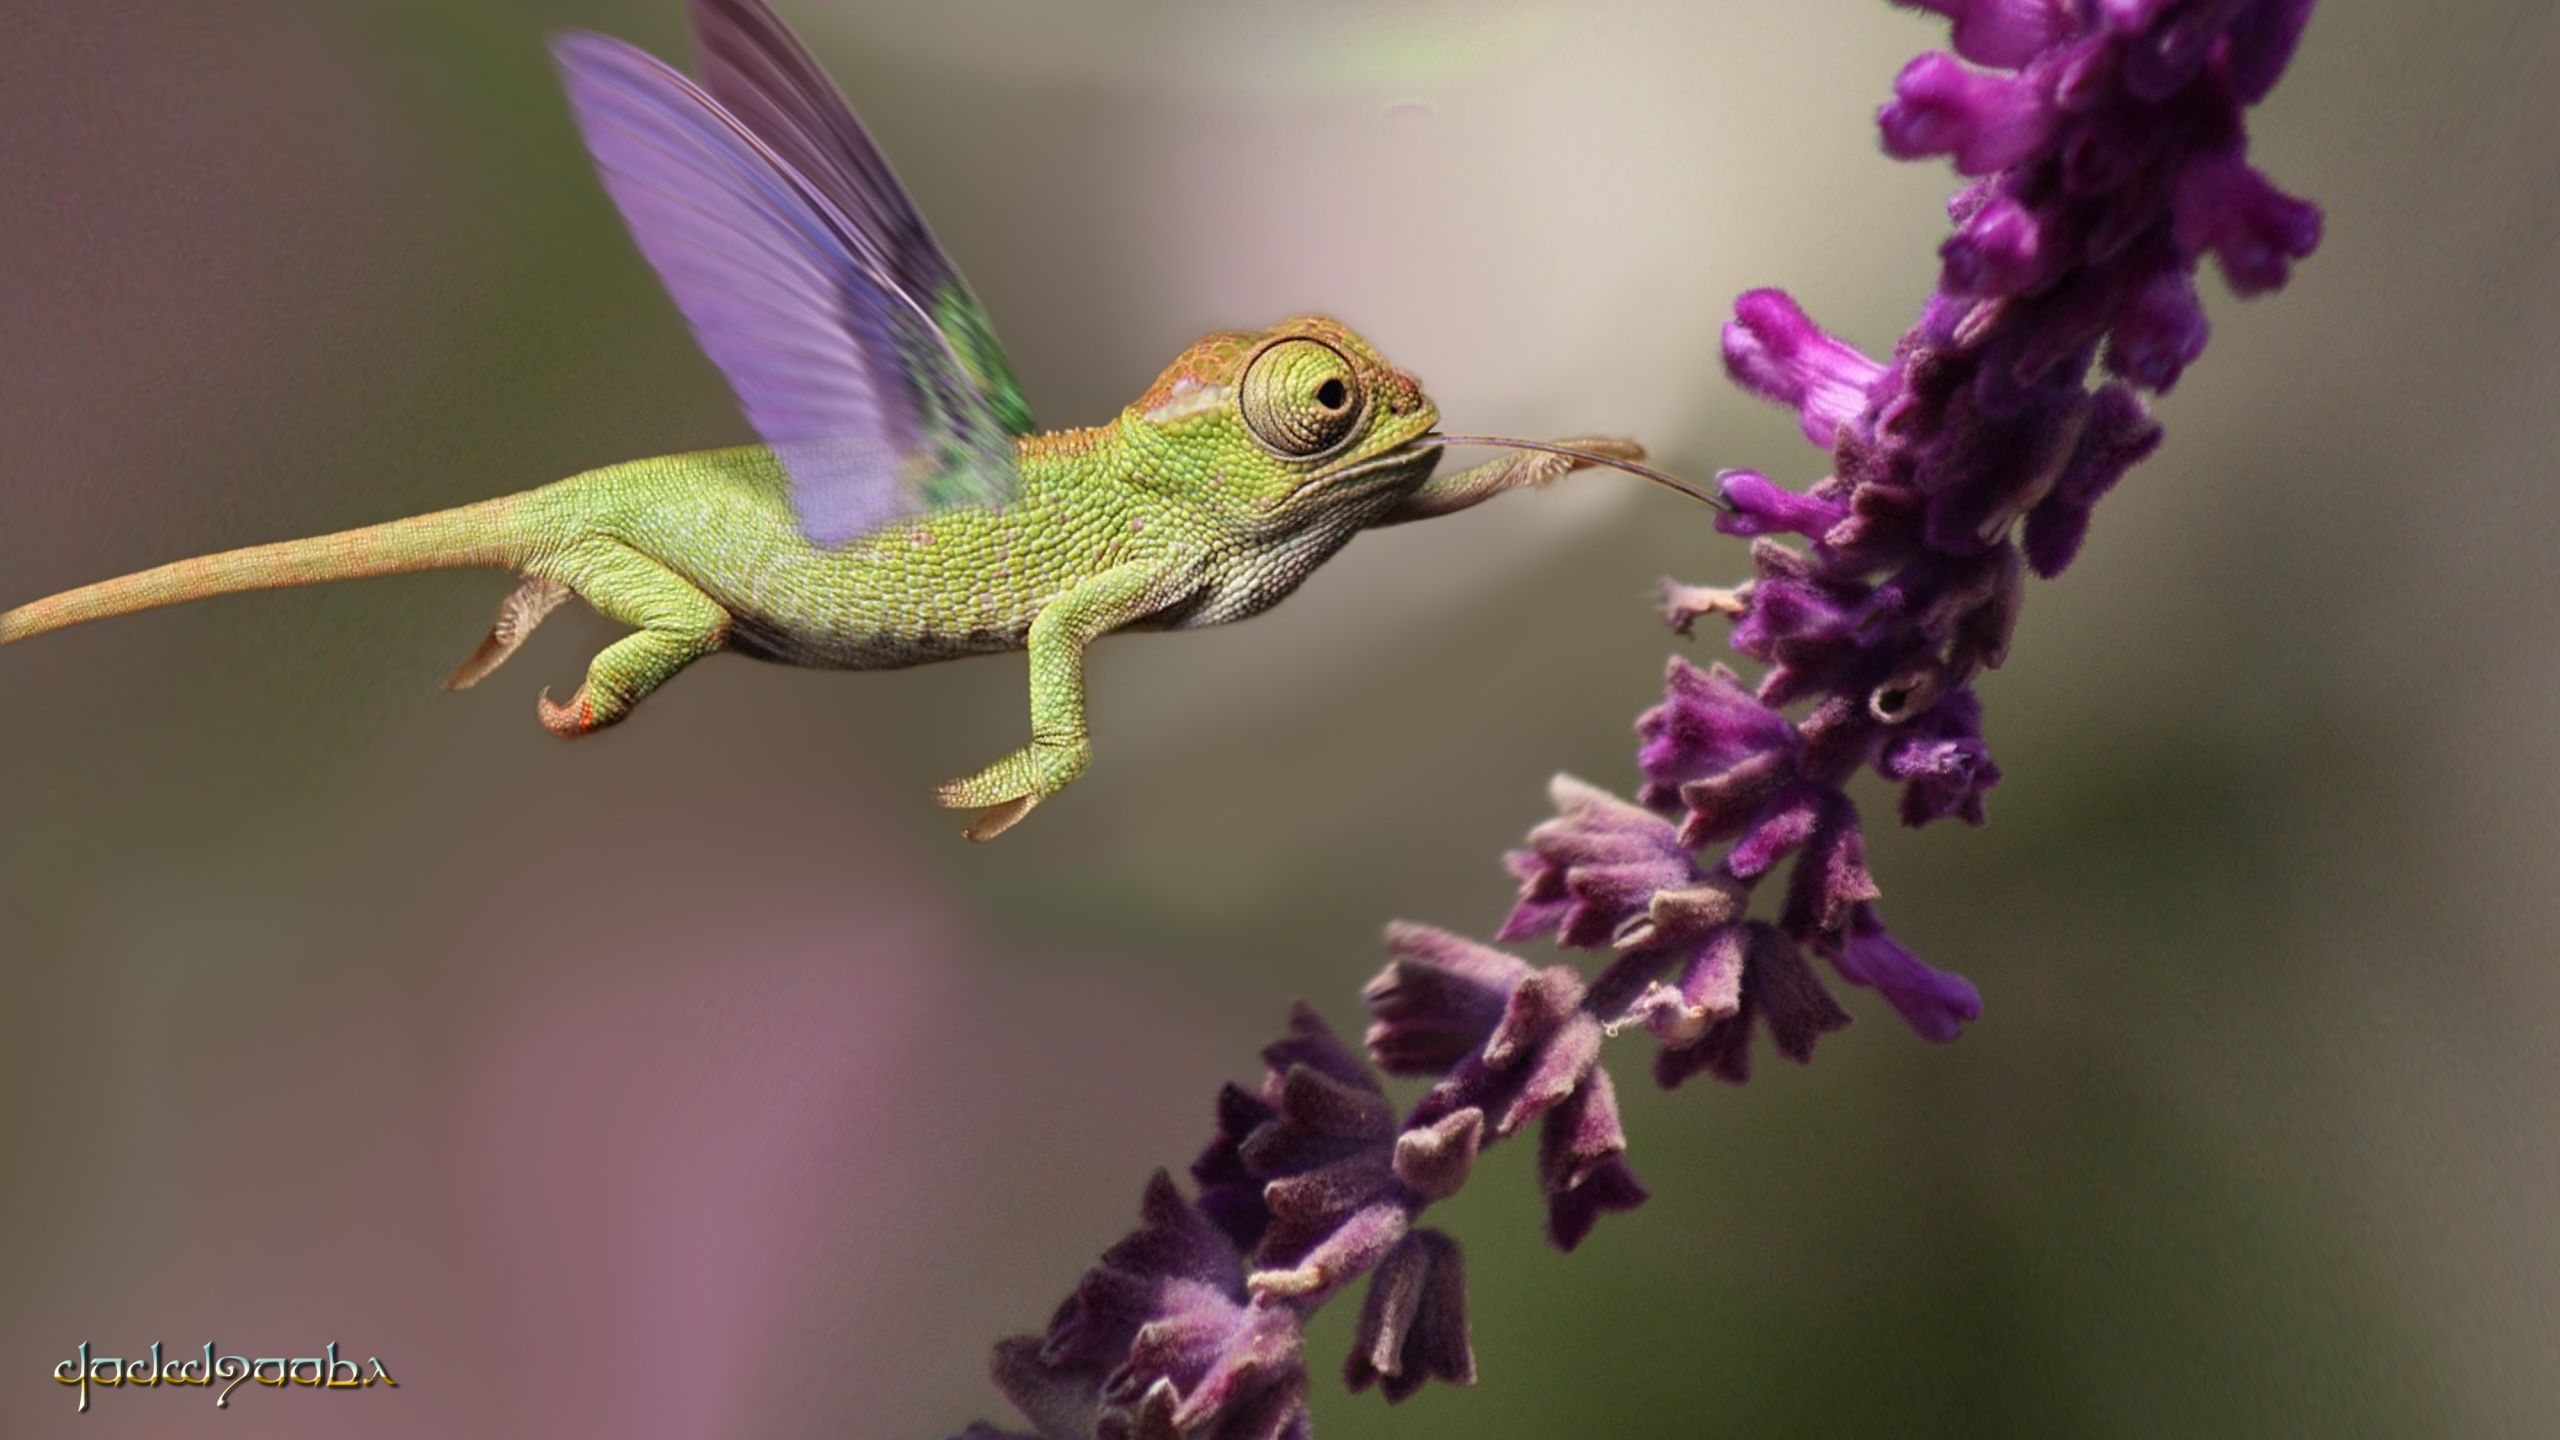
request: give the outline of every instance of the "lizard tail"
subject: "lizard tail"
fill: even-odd
[[[188,559],[65,592],[0,613],[0,645],[12,644],[71,625],[224,594],[419,571],[485,565],[519,569],[525,552],[515,514],[525,496],[510,496],[345,532],[239,549]]]

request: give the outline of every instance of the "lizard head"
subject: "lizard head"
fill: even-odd
[[[1257,332],[1214,332],[1188,347],[1119,421],[1123,436],[1155,462],[1145,467],[1151,483],[1211,512],[1246,522],[1287,524],[1345,508],[1368,507],[1422,483],[1436,463],[1438,448],[1417,442],[1433,430],[1439,414],[1413,376],[1391,364],[1351,329],[1327,317],[1307,314]]]

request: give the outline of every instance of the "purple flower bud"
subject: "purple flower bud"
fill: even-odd
[[[1673,1049],[1694,1044],[1704,1038],[1711,1025],[1737,1013],[1740,1008],[1749,927],[1731,923],[1716,930],[1687,960],[1676,986],[1657,983],[1646,990],[1631,1007],[1627,1017],[1640,1022]]]
[[[1241,1152],[1244,1140],[1277,1115],[1272,1103],[1231,1083],[1222,1086],[1215,1102],[1217,1132],[1189,1169],[1200,1190],[1197,1207],[1225,1235],[1240,1254],[1249,1254],[1258,1246],[1270,1222],[1261,1180],[1247,1170]]]
[[[1429,1126],[1460,1110],[1474,1108],[1495,1119],[1492,1134],[1503,1138],[1563,1099],[1595,1064],[1599,1040],[1598,1024],[1582,1011],[1583,987],[1579,974],[1563,965],[1536,972],[1514,960],[1522,977],[1505,996],[1495,1024],[1478,1051],[1459,1060],[1413,1111],[1408,1127]],[[1422,968],[1400,958],[1372,981],[1365,994],[1384,1024],[1388,1010],[1401,1010],[1417,998],[1407,978]],[[1400,924],[1397,932],[1415,949],[1421,941],[1445,952],[1479,951],[1484,948],[1423,926]]]
[[[1288,1233],[1293,1260],[1254,1271],[1248,1278],[1248,1289],[1257,1299],[1301,1301],[1316,1305],[1376,1265],[1408,1232],[1414,1204],[1365,1168],[1358,1174],[1342,1173],[1315,1172],[1272,1182],[1267,1189],[1274,1219],[1273,1236]]]
[[[1863,837],[1854,808],[1845,795],[1835,791],[1829,793],[1830,810],[1805,846],[1805,853],[1793,869],[1781,921],[1788,935],[1807,942],[1842,930],[1855,908],[1882,896],[1864,862]]]
[[[1410,1128],[1396,1138],[1393,1171],[1406,1188],[1426,1203],[1442,1200],[1462,1189],[1485,1137],[1485,1118],[1481,1110],[1470,1107],[1451,1112],[1433,1123]]]
[[[1968,70],[1952,56],[1932,52],[1913,59],[1895,80],[1896,100],[1882,107],[1877,118],[1887,152],[1905,160],[1940,154],[1951,155],[1960,174],[1985,175],[2024,161],[2046,143],[2054,115],[2041,86],[2032,77],[1991,74]]]
[[[1387,946],[1393,959],[1364,989],[1363,998],[1374,1020],[1365,1037],[1371,1058],[1391,1075],[1442,1074],[1481,1049],[1501,1021],[1514,990],[1533,973],[1532,967],[1504,952],[1428,926],[1399,921],[1387,927]]]
[[[1731,639],[1734,648],[1755,658],[1801,663],[1818,660],[1821,652],[1852,642],[1856,619],[1854,597],[1840,586],[1765,579],[1754,586],[1747,612],[1736,624]]]
[[[1530,832],[1528,853],[1515,852],[1514,872],[1523,878],[1521,898],[1496,938],[1509,942],[1553,933],[1566,946],[1605,947],[1630,922],[1647,913],[1656,893],[1695,885],[1701,876],[1673,826],[1655,813],[1562,774],[1551,781],[1551,796],[1560,815]]]
[[[1745,830],[1754,816],[1798,773],[1794,757],[1784,752],[1772,751],[1749,758],[1722,772],[1683,784],[1677,792],[1678,802],[1685,806],[1689,815],[1680,832],[1680,843],[1693,848],[1713,842],[1733,839]]]
[[[1732,509],[1717,516],[1716,527],[1725,534],[1750,537],[1776,533],[1791,533],[1818,540],[1848,515],[1848,506],[1785,490],[1753,471],[1731,470],[1719,475],[1719,489]]]
[[[1856,573],[1899,564],[1921,550],[1921,521],[1926,509],[1925,497],[1905,485],[1878,480],[1859,483],[1852,496],[1849,517],[1824,537],[1827,562],[1838,570]],[[1755,550],[1755,568],[1760,557]]]
[[[1453,1076],[1459,1085],[1444,1084],[1434,1094],[1472,1091],[1468,1102],[1496,1115],[1495,1134],[1507,1137],[1572,1096],[1594,1072],[1602,1038],[1600,1023],[1583,1009],[1584,986],[1580,973],[1561,964],[1535,973],[1514,991],[1505,1015],[1480,1056],[1481,1076]],[[1507,1097],[1508,1104],[1492,1103],[1499,1097]]]
[[[1567,1103],[1548,1113],[1541,1131],[1539,1168],[1549,1207],[1548,1237],[1561,1250],[1570,1252],[1586,1237],[1602,1214],[1629,1212],[1649,1197],[1623,1161],[1626,1146],[1611,1081],[1605,1071],[1593,1071],[1589,1083],[1575,1090]]]
[[[1288,1034],[1263,1052],[1269,1069],[1259,1098],[1230,1085],[1218,1100],[1219,1133],[1191,1168],[1203,1189],[1199,1208],[1256,1266],[1294,1271],[1294,1277],[1266,1286],[1294,1295],[1318,1292],[1344,1281],[1396,1239],[1409,1205],[1394,1168],[1397,1127],[1393,1111],[1368,1068],[1310,1008],[1295,1006]]]
[[[1735,302],[1735,318],[1723,328],[1723,352],[1728,373],[1747,391],[1797,410],[1805,436],[1817,446],[1830,446],[1838,430],[1862,414],[1885,367],[1820,329],[1784,291],[1771,289],[1748,292]]]
[[[1798,739],[1785,717],[1763,703],[1722,664],[1703,670],[1676,656],[1666,666],[1666,699],[1640,716],[1636,728],[1641,741],[1637,760],[1648,782],[1641,799],[1656,810],[1670,807],[1683,784],[1726,773],[1746,761],[1793,751]],[[1754,612],[1761,607],[1755,594]]]
[[[1900,813],[1904,824],[1915,826],[1956,815],[1977,826],[1986,821],[1982,795],[2002,778],[1980,735],[1981,705],[1970,687],[1946,693],[1930,710],[1902,728],[1880,753],[1875,767],[1888,778],[1905,784]]]
[[[1703,942],[1712,933],[1740,916],[1749,904],[1749,884],[1726,872],[1705,876],[1696,885],[1658,891],[1651,896],[1644,914],[1619,930],[1614,947],[1629,958],[1643,952],[1679,952]],[[1606,988],[1595,981],[1593,1004],[1602,1003],[1598,992]],[[1613,993],[1607,1002],[1613,1004],[1626,997]],[[1623,978],[1604,971],[1601,980]]]
[[[1666,1045],[1656,1058],[1655,1077],[1664,1087],[1675,1087],[1699,1073],[1710,1073],[1734,1085],[1747,1081],[1750,1069],[1750,1037],[1755,1028],[1765,1029],[1778,1053],[1801,1064],[1810,1059],[1820,1035],[1848,1026],[1850,1019],[1813,973],[1797,946],[1768,925],[1755,922],[1747,926],[1738,1007],[1730,1017],[1709,1025],[1696,1042],[1683,1046]]]
[[[1578,1185],[1563,1194],[1549,1197],[1548,1239],[1559,1249],[1568,1252],[1577,1248],[1603,1215],[1634,1210],[1651,1197],[1622,1160],[1611,1159],[1594,1168]]]
[[[1844,980],[1880,991],[1918,1035],[1940,1044],[1957,1038],[1964,1023],[1980,1018],[1980,992],[1963,977],[1933,969],[1888,935],[1872,905],[1858,905],[1844,935],[1836,942],[1824,942],[1824,953]]]
[[[2142,17],[2143,24],[2119,24],[2126,33],[2122,69],[2127,90],[2138,100],[2157,103],[2195,79],[2238,12],[2263,0],[2180,0],[2179,4],[2165,6],[2145,0],[2135,3],[2113,0],[2109,7]]]
[[[1967,678],[1984,668],[1998,668],[2005,663],[2024,596],[2023,559],[2019,548],[2009,547],[1994,553],[1997,565],[1982,605],[1957,619],[1950,647],[1950,662],[1953,673]],[[2057,487],[2056,494],[2064,493],[2064,487]]]
[[[1941,248],[1943,288],[1951,294],[1986,297],[2015,295],[2038,289],[2052,278],[2069,257],[2044,215],[2004,196],[1984,202]]]
[[[1392,1404],[1408,1397],[1433,1377],[1461,1386],[1475,1383],[1475,1367],[1466,1325],[1466,1292],[1462,1252],[1455,1241],[1438,1230],[1415,1230],[1382,1261],[1371,1281],[1344,1376],[1349,1389],[1358,1393],[1376,1382]]]
[[[1958,55],[1977,64],[2004,69],[2019,69],[2070,33],[2077,25],[2065,0],[1896,0],[1896,3],[1946,16],[1952,23],[1952,39]]]
[[[1591,1070],[1588,1083],[1576,1087],[1566,1101],[1547,1113],[1543,1122],[1539,1165],[1542,1180],[1550,1196],[1561,1195],[1583,1183],[1605,1163],[1624,1155],[1626,1144],[1612,1084],[1606,1070]]]
[[[2320,241],[2322,222],[2318,208],[2279,191],[2235,150],[2203,158],[2189,165],[2180,177],[2174,202],[2174,234],[2180,251],[2190,257],[2210,250],[2234,292],[2245,297],[2279,289],[2289,278],[2292,261],[2309,256]]]
[[[1724,868],[1739,879],[1754,880],[1809,841],[1825,812],[1826,791],[1800,782],[1775,797],[1727,854]]]
[[[1976,557],[2004,546],[2014,524],[2053,491],[2073,455],[2085,408],[2075,386],[2070,393],[2033,393],[2022,407],[1999,420],[1974,412],[1964,416],[1968,428],[1918,457],[1930,494],[1922,528],[1927,545],[1936,556]],[[1950,568],[1949,576],[1968,573]]]
[[[1044,1437],[1130,1436],[1181,1416],[1187,1433],[1282,1436],[1304,1425],[1305,1374],[1297,1350],[1298,1316],[1248,1304],[1241,1258],[1160,1171],[1146,1189],[1139,1228],[1105,1253],[1060,1310],[1044,1337],[1017,1337],[998,1344],[992,1369],[998,1386]]]
[[[1247,1172],[1266,1180],[1314,1175],[1347,1161],[1366,1171],[1384,1168],[1396,1130],[1394,1111],[1374,1085],[1350,1085],[1304,1065],[1293,1066],[1277,1080],[1274,1118],[1257,1127],[1238,1149]],[[1287,1248],[1276,1236],[1266,1236],[1263,1249]]]
[[[1106,1388],[1105,1397],[1131,1416],[1123,1429],[1107,1413],[1097,1429],[1098,1440],[1150,1440],[1157,1436],[1209,1436],[1221,1440],[1306,1440],[1312,1429],[1305,1407],[1308,1381],[1303,1359],[1303,1320],[1296,1307],[1253,1305],[1221,1317],[1202,1309],[1151,1325],[1133,1342],[1127,1367]]]
[[[1278,1088],[1290,1071],[1303,1066],[1352,1088],[1375,1092],[1378,1085],[1359,1052],[1346,1045],[1316,1011],[1302,1001],[1291,1006],[1288,1030],[1261,1053],[1267,1069],[1266,1097],[1277,1099]]]
[[[2092,508],[2132,466],[2147,458],[2159,445],[2163,432],[2138,395],[2124,385],[2108,385],[2094,395],[2081,439],[2052,494],[2030,514],[2021,539],[2026,562],[2040,575],[2050,579],[2066,568],[2084,538]]]
[[[2143,287],[2120,313],[2110,340],[2107,362],[2110,369],[2133,383],[2161,393],[2169,392],[2185,368],[2203,353],[2209,337],[2209,324],[2190,278],[2182,271],[2164,271]]]
[[[1644,1195],[1617,1157],[1624,1147],[1610,1082],[1597,1063],[1604,1029],[1588,1007],[1582,976],[1567,966],[1526,973],[1511,991],[1500,1018],[1479,1053],[1456,1064],[1413,1110],[1401,1148],[1419,1131],[1441,1127],[1453,1116],[1494,1117],[1486,1140],[1516,1135],[1529,1121],[1545,1117],[1542,1176],[1550,1199],[1550,1234],[1560,1246],[1571,1248],[1602,1213],[1633,1207]],[[1495,973],[1466,941],[1437,936],[1421,947],[1459,955],[1464,966],[1478,974]],[[1373,1005],[1408,999],[1399,975],[1401,960],[1369,987]],[[1470,1142],[1482,1121],[1469,1117],[1462,1127]],[[1411,936],[1423,927],[1404,927]]]

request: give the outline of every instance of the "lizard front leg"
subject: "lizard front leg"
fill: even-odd
[[[1571,458],[1541,451],[1511,451],[1491,461],[1430,479],[1373,524],[1384,525],[1436,517],[1474,506],[1510,489],[1544,486],[1586,465]],[[1576,437],[1554,443],[1617,460],[1641,462],[1647,454],[1635,441],[1612,437]]]
[[[1177,574],[1159,562],[1129,562],[1081,581],[1040,610],[1028,632],[1032,743],[967,778],[946,783],[937,789],[937,801],[948,808],[983,808],[964,834],[973,841],[991,840],[1022,820],[1035,806],[1079,777],[1092,759],[1085,712],[1084,650],[1094,639],[1161,608],[1170,598]]]

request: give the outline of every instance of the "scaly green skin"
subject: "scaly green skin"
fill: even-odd
[[[1433,479],[1437,448],[1413,445],[1438,419],[1418,384],[1339,323],[1310,315],[1257,334],[1222,332],[1197,342],[1109,426],[1034,435],[1017,443],[1021,493],[1004,507],[946,509],[827,551],[802,538],[785,472],[768,448],[756,446],[630,461],[495,501],[354,532],[209,556],[74,591],[0,615],[0,644],[94,618],[231,591],[452,565],[501,565],[525,576],[486,642],[450,683],[464,688],[501,663],[550,609],[571,593],[634,630],[599,653],[568,704],[541,699],[540,716],[555,733],[576,737],[618,722],[650,691],[697,658],[723,648],[798,665],[871,670],[1021,648],[1030,651],[1031,743],[978,773],[940,787],[942,804],[986,811],[967,833],[991,839],[1081,774],[1089,762],[1083,649],[1110,630],[1191,627],[1240,619],[1277,603],[1362,528],[1463,509],[1505,489],[1552,480],[1569,466],[1545,455],[1516,455]],[[1291,459],[1258,440],[1236,393],[1244,367],[1276,340],[1317,339],[1351,363],[1360,418],[1344,441],[1312,459]],[[1640,458],[1632,443],[1586,438],[1571,443],[1617,458]]]

